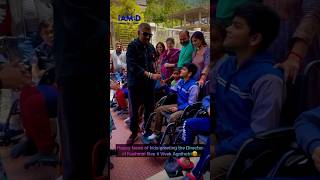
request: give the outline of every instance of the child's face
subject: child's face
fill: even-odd
[[[250,29],[245,19],[236,16],[233,20],[232,24],[226,29],[227,33],[226,37],[223,43],[224,47],[229,48],[233,50],[242,49],[248,48],[250,44]]]
[[[53,42],[53,29],[52,25],[48,26],[50,27],[42,28],[41,33],[40,32],[41,37],[45,43],[51,46],[52,46]]]
[[[180,74],[179,71],[175,71],[173,74],[173,78],[176,80],[180,78]]]
[[[156,48],[159,54],[161,54],[164,50],[162,46],[163,45],[158,44]]]
[[[186,67],[182,67],[181,71],[180,72],[180,77],[184,78],[188,77],[189,73],[188,69]],[[190,74],[191,76],[191,73]]]

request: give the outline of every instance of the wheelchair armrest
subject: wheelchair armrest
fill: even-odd
[[[257,134],[255,138],[263,140],[270,140],[282,138],[281,139],[285,138],[294,139],[295,139],[295,132],[293,127],[281,127],[283,128],[279,128],[263,132]]]
[[[245,141],[238,152],[238,156],[250,156],[266,150],[266,148],[279,149],[283,147],[292,147],[292,145],[295,141],[295,133],[293,128],[291,127],[283,127],[285,128],[280,128],[260,133],[259,132],[256,136]]]
[[[230,180],[234,179],[243,175],[247,177],[253,176],[257,175],[258,176],[267,174],[271,166],[275,164],[277,160],[281,158],[283,154],[287,152],[291,149],[295,143],[295,135],[293,127],[285,127],[259,133],[254,137],[246,141],[241,147],[236,156],[236,158],[228,172],[227,179]],[[268,160],[268,162],[265,161]]]
[[[198,111],[202,106],[202,102],[197,102],[191,105],[188,105],[183,111],[183,113],[181,117],[181,119],[184,119],[193,117]]]

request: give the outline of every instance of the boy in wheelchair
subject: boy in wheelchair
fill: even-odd
[[[158,107],[155,111],[155,113],[156,111],[154,128],[152,129],[153,133],[147,139],[151,141],[155,139],[160,135],[163,124],[163,119],[164,115],[168,115],[169,117],[169,122],[176,122],[181,116],[183,112],[183,111],[187,106],[192,104],[196,102],[199,91],[199,87],[197,86],[196,81],[192,78],[195,74],[197,72],[197,68],[194,64],[190,63],[186,63],[181,70],[180,75],[181,79],[178,81],[176,86],[172,86],[170,90],[174,93],[176,93],[178,97],[177,102],[177,104],[165,105]]]

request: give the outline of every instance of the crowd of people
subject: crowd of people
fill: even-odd
[[[111,54],[110,67],[112,74],[112,80],[111,89],[116,91],[115,97],[119,105],[115,110],[122,110],[130,107],[130,113],[133,117],[130,118],[130,127],[132,134],[128,140],[128,144],[132,144],[136,138],[139,129],[138,118],[138,111],[142,104],[144,108],[144,124],[148,120],[150,113],[154,111],[153,107],[156,101],[166,94],[170,94],[172,90],[176,91],[179,95],[178,104],[174,104],[168,107],[168,112],[174,112],[175,119],[182,115],[182,111],[186,106],[197,102],[197,97],[199,93],[199,87],[203,87],[208,78],[209,69],[213,67],[213,62],[210,63],[210,50],[205,41],[204,34],[200,31],[193,33],[191,39],[188,31],[180,31],[179,36],[181,45],[183,46],[181,50],[174,47],[175,43],[174,38],[168,37],[165,43],[166,47],[163,42],[158,42],[155,49],[149,42],[152,35],[150,26],[144,23],[139,26],[139,31],[138,38],[129,44],[128,49],[126,53],[122,52],[121,42],[117,42],[117,49]],[[129,102],[123,105],[127,96]],[[149,137],[150,140],[157,136],[154,135]],[[158,128],[163,125],[160,121]],[[160,114],[167,110],[161,110]],[[145,76],[149,79],[144,80]],[[188,93],[182,94],[184,92]]]
[[[306,64],[320,57],[318,47],[320,30],[319,23],[320,4],[315,1],[303,1],[301,7],[298,2],[279,1],[272,3],[267,0],[262,3],[252,2],[248,0],[237,3],[225,0],[219,2],[217,6],[215,23],[211,25],[211,48],[207,46],[202,32],[198,31],[191,34],[186,30],[180,32],[179,37],[182,48],[178,49],[174,48],[174,38],[170,37],[164,42],[158,42],[154,48],[150,41],[152,35],[150,25],[143,23],[139,25],[138,38],[131,42],[128,46],[126,54],[126,65],[122,66],[127,80],[123,89],[119,88],[123,93],[115,96],[117,100],[122,97],[129,100],[124,108],[128,108],[131,134],[127,142],[128,146],[134,144],[137,138],[141,125],[142,137],[153,143],[158,143],[163,129],[163,120],[167,118],[167,123],[174,123],[178,126],[183,124],[183,143],[187,145],[194,144],[194,137],[199,134],[208,136],[214,133],[217,138],[212,156],[213,160],[210,172],[213,179],[225,179],[227,172],[241,147],[245,141],[260,133],[279,128],[281,124],[282,107],[286,99],[286,83],[295,83],[297,75],[302,72]],[[320,132],[318,120],[319,110],[315,109],[309,112],[303,113],[296,123],[296,133],[298,142],[315,163],[315,168],[319,170],[319,147],[317,134]],[[203,152],[196,166],[188,157],[176,158],[177,170],[193,170],[183,178],[188,179],[201,179],[206,158],[210,153],[211,140],[208,138]],[[179,122],[181,116],[184,110],[188,106],[201,101],[208,117],[192,117]],[[155,110],[156,102],[163,96],[169,96],[173,94],[177,96],[175,103],[157,106]],[[120,58],[124,53],[117,52],[117,58],[112,58],[113,65],[125,61]],[[154,123],[146,124],[154,111],[153,119]],[[214,106],[214,120],[211,116],[210,106]],[[139,112],[140,107],[144,108],[144,120]],[[199,93],[208,84],[203,97]],[[212,123],[216,124],[215,129],[210,129]],[[210,97],[215,100],[210,105]],[[310,133],[303,133],[310,128]]]

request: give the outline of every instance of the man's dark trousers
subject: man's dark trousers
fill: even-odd
[[[144,107],[144,123],[145,125],[150,115],[154,110],[154,103],[155,105],[154,98],[154,81],[152,80],[145,80],[145,84],[138,84],[134,86],[130,86],[128,87],[129,97],[130,109],[131,113],[130,122],[130,129],[132,133],[136,135],[138,132],[139,125],[138,122],[138,114],[139,108],[142,104]]]

